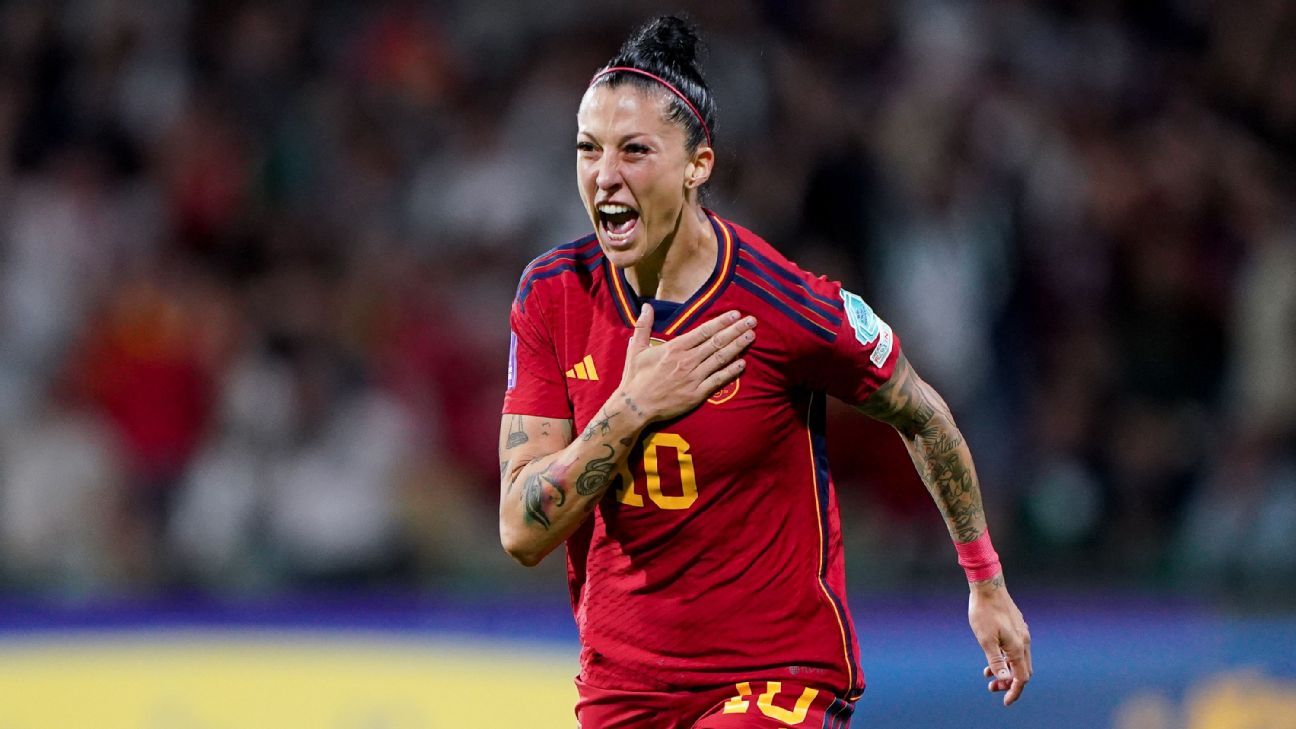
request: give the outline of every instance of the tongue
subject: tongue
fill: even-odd
[[[606,216],[606,226],[609,231],[615,234],[623,234],[629,231],[633,226],[638,217],[636,213],[631,212],[615,214]]]

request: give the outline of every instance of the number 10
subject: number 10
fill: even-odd
[[[643,442],[642,459],[648,498],[662,510],[681,510],[690,508],[698,498],[698,492],[692,456],[689,452],[689,443],[679,434],[660,432],[649,435]],[[682,491],[679,496],[667,495],[662,492],[658,449],[662,447],[670,448],[675,451]],[[636,507],[644,507],[644,498],[637,490],[636,481],[627,461],[619,469],[621,484],[616,498],[623,504]]]

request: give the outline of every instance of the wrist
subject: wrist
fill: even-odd
[[[969,590],[972,594],[987,597],[991,596],[1001,591],[1005,584],[1002,570],[992,577],[984,580],[974,581],[968,581]]]
[[[636,433],[651,423],[654,419],[638,397],[625,388],[618,388],[611,396],[606,406],[611,409],[618,410],[626,417],[626,421]]]
[[[988,585],[998,578],[1001,585],[1002,570],[998,556],[991,542],[988,527],[974,540],[963,543],[956,542],[954,546],[958,555],[958,562],[963,569],[970,586]]]

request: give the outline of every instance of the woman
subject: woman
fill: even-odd
[[[836,396],[897,427],[946,521],[970,583],[969,623],[986,654],[989,687],[1014,702],[1031,676],[1029,633],[1006,588],[986,527],[971,457],[945,403],[910,367],[892,330],[856,295],[796,267],[757,235],[701,207],[698,194],[714,168],[715,103],[696,63],[697,36],[680,19],[663,16],[640,29],[593,79],[578,109],[577,182],[595,233],[537,257],[522,276],[511,313],[512,345],[501,435],[501,539],[506,550],[525,565],[535,565],[560,544],[567,544],[569,584],[582,645],[577,714],[582,728],[845,726],[864,685],[845,594],[839,522],[823,443],[824,395]]]

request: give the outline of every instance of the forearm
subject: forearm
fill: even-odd
[[[931,414],[924,423],[910,431],[901,433],[919,475],[945,520],[951,538],[957,543],[967,543],[976,539],[987,529],[980,490],[970,450],[944,402],[936,395],[930,410]]]
[[[1002,571],[988,534],[980,490],[970,451],[953,419],[950,409],[938,393],[919,377],[901,353],[891,378],[860,406],[861,411],[896,428],[903,439],[919,475],[943,515],[969,582],[969,622],[987,658],[986,677],[994,678],[989,685],[992,691],[1008,690],[1004,704],[1015,703],[1031,674],[1029,630],[1004,586]]]
[[[500,513],[501,538],[506,550],[523,564],[533,565],[567,539],[588,516],[600,500],[646,424],[647,419],[631,398],[618,389],[608,400],[578,437],[562,449],[534,460],[502,461],[502,493]]]
[[[860,407],[861,411],[894,427],[902,437],[919,475],[945,519],[949,533],[956,544],[965,544],[974,541],[986,531],[986,524],[979,486],[971,454],[947,404],[933,388],[919,377],[902,353],[891,379]]]

